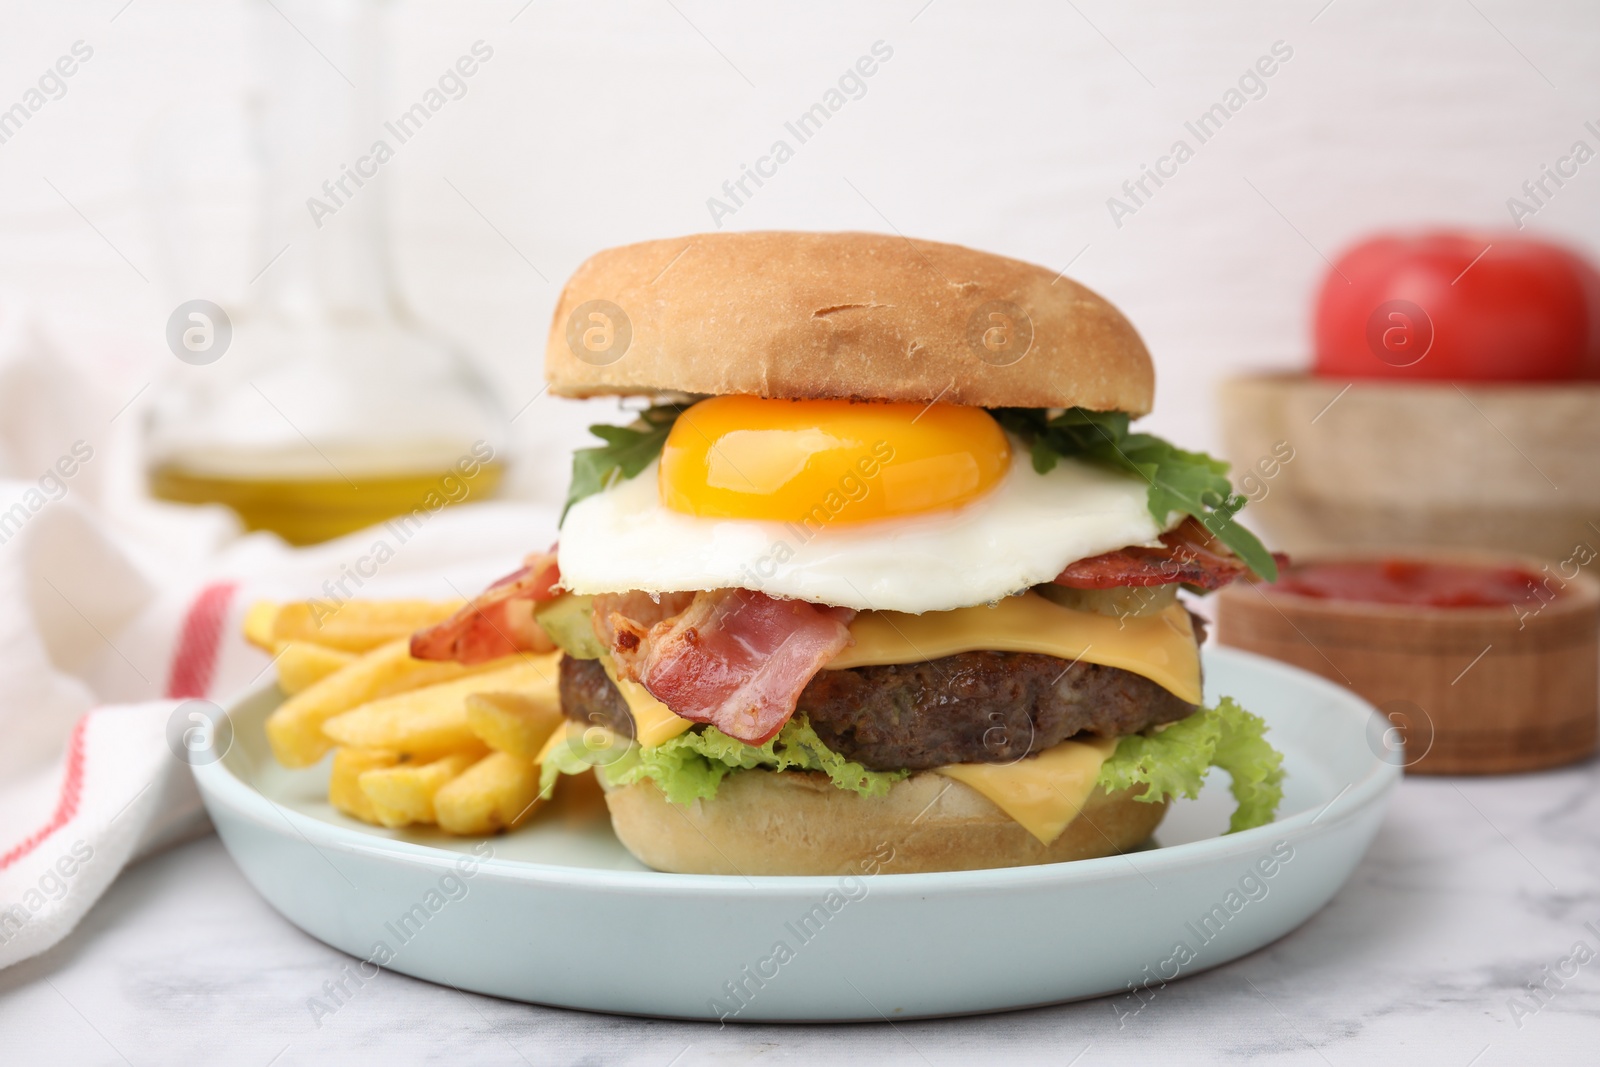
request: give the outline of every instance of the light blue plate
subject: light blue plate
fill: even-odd
[[[616,842],[597,796],[557,802],[519,832],[485,840],[455,839],[435,832],[377,830],[334,812],[326,801],[327,766],[290,772],[271,760],[261,722],[283,697],[274,686],[248,695],[231,710],[235,741],[223,760],[194,768],[202,795],[225,845],[256,889],[292,922],[343,952],[408,975],[505,998],[590,1010],[697,1019],[841,1021],[989,1012],[1120,992],[1218,966],[1282,937],[1320,909],[1345,882],[1371,842],[1401,771],[1400,753],[1383,751],[1383,720],[1354,694],[1307,673],[1233,649],[1205,650],[1208,700],[1227,693],[1266,719],[1288,771],[1280,820],[1268,826],[1220,837],[1232,806],[1224,774],[1215,771],[1199,801],[1175,803],[1150,849],[1124,856],[1044,866],[968,872],[757,878],[663,874],[643,868]],[[351,973],[375,974],[364,962]]]

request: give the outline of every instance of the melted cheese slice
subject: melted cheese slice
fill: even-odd
[[[613,657],[602,654],[600,661],[607,675],[621,694],[634,718],[636,741],[644,748],[655,747],[689,730],[694,723],[677,715],[666,705],[653,696],[641,683],[619,677]]]
[[[1092,739],[1085,741],[1065,741],[1041,753],[1010,764],[959,764],[938,768],[935,772],[953,779],[982,794],[1046,845],[1054,841],[1077,816],[1093,791],[1102,764],[1115,752],[1119,739]]]
[[[1065,608],[1032,592],[1007,598],[993,606],[983,605],[918,615],[890,612],[867,612],[857,616],[849,631],[855,642],[826,664],[828,669],[920,662],[968,651],[984,650],[1035,653],[1119,668],[1149,678],[1189,704],[1201,703],[1201,671],[1191,620],[1180,603],[1143,618],[1118,618]]]

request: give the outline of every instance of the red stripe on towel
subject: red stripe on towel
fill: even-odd
[[[92,711],[79,718],[71,734],[66,760],[66,771],[60,791],[56,808],[49,822],[13,848],[0,858],[0,871],[5,869],[33,851],[51,835],[69,822],[77,813],[81,793],[85,759],[85,730]]]
[[[175,699],[204,697],[209,690],[215,673],[223,628],[232,596],[238,587],[234,582],[219,582],[206,586],[193,602],[185,618],[171,667],[165,696]]]

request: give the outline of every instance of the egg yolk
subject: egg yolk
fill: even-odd
[[[1007,472],[1011,453],[1008,437],[984,409],[946,404],[769,399],[727,395],[701,401],[680,414],[664,445],[659,468],[659,490],[663,503],[674,510],[702,517],[776,520],[820,525],[858,522],[958,508],[993,489]]]

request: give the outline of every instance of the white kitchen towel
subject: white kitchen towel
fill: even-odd
[[[241,535],[234,519],[220,508],[183,508],[145,503],[125,484],[129,436],[88,381],[37,337],[8,318],[0,300],[0,968],[41,953],[67,936],[125,865],[142,855],[207,828],[188,765],[173,749],[193,723],[181,704],[194,698],[225,705],[233,695],[270,678],[270,659],[239,636],[243,613],[254,599],[414,596],[449,599],[468,594],[516,567],[522,554],[552,541],[556,515],[549,507],[503,503],[468,504],[420,514],[424,522],[405,536],[384,525],[309,549],[293,549],[268,534]]]

